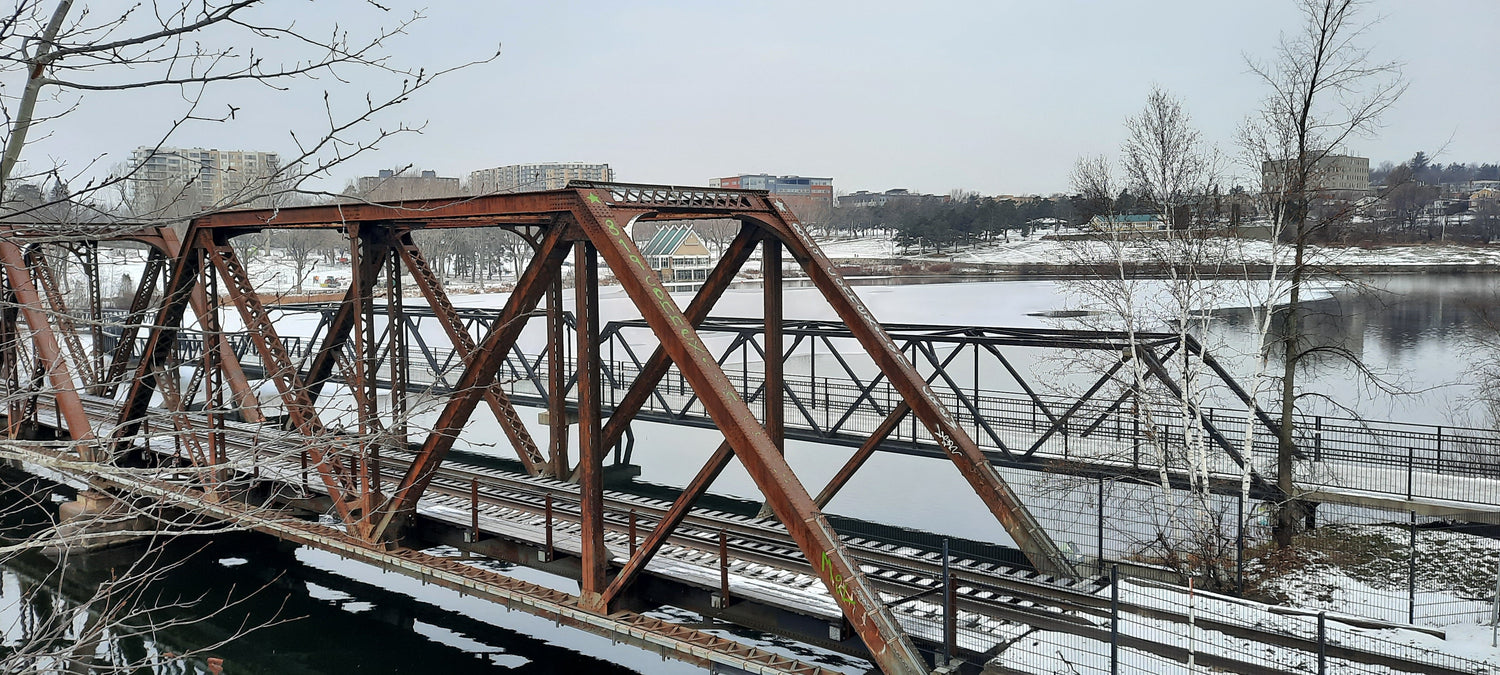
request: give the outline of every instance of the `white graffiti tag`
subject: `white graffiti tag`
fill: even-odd
[[[959,446],[947,432],[939,429],[935,434],[936,439],[942,448],[947,452],[955,455],[959,453]]]

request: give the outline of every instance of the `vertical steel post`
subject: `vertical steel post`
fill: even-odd
[[[407,414],[407,384],[409,380],[409,364],[407,348],[402,279],[402,258],[398,255],[388,251],[386,261],[387,293],[386,302],[388,334],[388,346],[391,422],[388,430],[396,447],[405,451],[408,443]]]
[[[764,340],[765,368],[763,389],[764,417],[764,426],[772,441],[784,455],[785,449],[784,413],[784,354],[783,325],[784,321],[782,259],[782,243],[774,238],[767,238],[763,243],[762,265],[763,269]]]
[[[636,513],[633,509],[629,511],[628,520],[629,545],[628,550],[629,556],[633,557],[636,553],[637,547],[637,517]]]
[[[1317,616],[1318,654],[1317,652],[1318,664],[1318,675],[1326,675],[1327,665],[1327,654],[1326,615],[1326,611],[1320,611]]]
[[[1497,564],[1496,575],[1495,596],[1493,601],[1492,620],[1492,647],[1500,646],[1500,564]]]
[[[90,289],[90,324],[91,350],[93,359],[94,379],[100,387],[106,386],[105,378],[103,315],[101,281],[99,275],[98,241],[88,241],[84,243],[86,259],[85,269]],[[80,368],[85,367],[80,363]]]
[[[373,287],[373,278],[379,269],[369,269],[370,261],[365,259],[371,252],[362,244],[367,233],[356,223],[350,223],[345,230],[350,260],[351,282],[348,298],[351,304],[347,307],[351,321],[351,334],[353,354],[348,373],[348,385],[354,394],[357,428],[359,433],[356,484],[360,494],[356,500],[368,514],[370,505],[368,498],[371,493],[372,476],[369,463],[376,429],[374,417],[373,382],[374,373],[370,372],[371,353],[375,348],[373,342],[373,308],[369,289]],[[341,354],[335,351],[331,356],[336,362]]]
[[[949,539],[945,536],[942,541],[942,552],[943,598],[942,602],[943,614],[943,662],[942,666],[952,659],[956,651],[956,630],[954,594],[950,566],[950,556]]]
[[[1435,448],[1436,450],[1435,467],[1434,472],[1438,474],[1442,474],[1442,463],[1443,443],[1442,426],[1436,426]]]
[[[563,352],[565,342],[562,303],[562,283],[559,277],[549,283],[545,296],[548,325],[548,395],[549,457],[552,463],[552,475],[566,479],[570,469],[568,457],[568,423],[564,391],[565,383],[565,360]]]
[[[3,364],[3,380],[6,403],[6,438],[16,439],[19,431],[21,405],[19,393],[20,383],[20,372],[18,362],[22,354],[16,317],[17,317],[14,299],[6,275],[0,273],[0,286],[3,286],[3,307],[0,307],[0,364]]]
[[[1098,479],[1097,504],[1098,509],[1097,520],[1097,562],[1096,569],[1102,574],[1106,557],[1105,546],[1104,513],[1105,489],[1105,482],[1102,476]]]
[[[1110,576],[1111,584],[1110,625],[1110,675],[1118,675],[1119,671],[1119,573],[1118,564],[1111,566]]]
[[[1409,606],[1408,619],[1408,624],[1415,624],[1416,593],[1415,589],[1417,556],[1417,538],[1416,515],[1415,511],[1410,511],[1410,554],[1408,574],[1408,602]]]
[[[817,409],[816,371],[817,343],[815,339],[808,339],[810,349],[809,362],[809,397],[812,408]]]
[[[1406,497],[1408,501],[1412,500],[1414,493],[1414,475],[1415,453],[1415,447],[1413,443],[1408,442],[1407,491]]]
[[[471,480],[470,491],[471,509],[471,541],[477,542],[479,538],[479,493],[478,478],[474,476]]]
[[[544,496],[545,545],[545,555],[547,563],[554,559],[553,539],[553,499],[550,493]]]
[[[581,584],[581,601],[584,606],[597,610],[604,610],[599,604],[606,585],[609,556],[605,547],[602,485],[604,468],[600,435],[601,430],[599,401],[602,397],[599,358],[597,344],[599,329],[598,306],[598,259],[596,247],[587,241],[574,246],[576,367],[576,387],[579,420],[578,441],[578,482],[580,490]]]
[[[222,345],[219,315],[220,311],[216,277],[211,268],[204,266],[202,284],[206,297],[206,310],[200,320],[200,328],[202,332],[202,362],[204,385],[204,408],[207,424],[208,461],[216,467],[212,473],[216,483],[227,480],[229,476],[228,468],[223,465],[227,460],[221,410],[224,403],[222,393],[222,372],[219,366]],[[189,405],[192,401],[184,401],[183,405]]]
[[[1316,461],[1322,461],[1321,453],[1322,449],[1322,433],[1323,419],[1321,415],[1315,418],[1314,443],[1314,448],[1315,452],[1314,456]]]
[[[727,532],[721,528],[718,539],[720,583],[721,603],[721,609],[727,609],[730,603],[729,570],[728,559]]]

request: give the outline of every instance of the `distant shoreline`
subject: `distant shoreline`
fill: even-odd
[[[987,278],[1069,278],[1111,276],[1119,274],[1119,266],[1113,263],[1088,264],[1009,263],[954,262],[901,259],[839,258],[830,260],[844,276],[855,278],[953,277],[979,280]],[[1500,274],[1500,264],[1484,262],[1465,263],[1405,264],[1334,264],[1314,266],[1317,275],[1445,275]],[[1268,278],[1274,266],[1264,263],[1226,264],[1200,269],[1197,273],[1208,278]],[[1171,266],[1159,263],[1126,263],[1123,270],[1131,276],[1166,277]],[[1290,265],[1282,265],[1277,272],[1281,275],[1289,274]]]

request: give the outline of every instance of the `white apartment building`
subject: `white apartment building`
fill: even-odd
[[[189,211],[227,205],[252,205],[256,199],[272,192],[275,183],[288,184],[294,179],[295,167],[284,168],[278,153],[270,152],[192,148],[149,147],[143,146],[132,152],[132,163],[137,169],[129,178],[132,204],[140,211],[153,211],[166,208],[171,204],[183,204]]]
[[[1330,154],[1317,161],[1310,177],[1310,190],[1332,196],[1357,196],[1370,192],[1369,158]],[[1287,160],[1263,161],[1263,191],[1268,192],[1281,192],[1289,168]]]
[[[614,181],[614,173],[608,164],[573,163],[542,163],[509,165],[475,171],[469,174],[468,189],[469,194],[487,194],[561,189],[571,180]]]

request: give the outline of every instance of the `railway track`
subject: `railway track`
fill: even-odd
[[[949,558],[957,621],[971,654],[990,656],[1029,630],[1055,631],[1108,640],[1111,601],[1106,577],[1065,580],[960,555]],[[675,574],[689,567],[701,569],[696,584],[717,588],[720,532],[726,538],[729,573],[742,585],[747,581],[784,588],[782,596],[751,598],[820,618],[837,619],[839,611],[803,555],[778,522],[716,510],[694,508],[663,546],[649,570],[693,584]],[[455,525],[464,525],[477,509],[483,523],[510,523],[510,527],[490,535],[515,537],[531,545],[541,545],[549,528],[560,550],[567,552],[569,537],[579,528],[578,487],[564,481],[528,476],[464,461],[465,453],[456,452],[441,466],[421,504]],[[916,635],[942,635],[941,597],[943,563],[940,553],[865,537],[842,537],[845,545],[900,621]],[[231,465],[295,486],[303,481],[302,446],[296,436],[262,425],[225,422],[224,438]],[[621,563],[631,549],[630,532],[633,513],[637,538],[644,538],[671,506],[669,501],[618,491],[605,491],[606,544]],[[1319,645],[1308,638],[1199,618],[1196,627],[1231,637],[1315,653]],[[1399,672],[1469,673],[1340,646],[1328,655]],[[415,455],[409,451],[385,450],[380,464],[384,483],[395,485]],[[1123,602],[1120,611],[1186,626],[1189,616],[1167,609]],[[1122,645],[1182,661],[1181,648],[1129,637]],[[85,409],[94,421],[114,420],[114,402],[85,396]],[[1274,667],[1219,658],[1223,667],[1247,673],[1273,673]],[[309,477],[305,490],[322,493],[321,480]],[[170,442],[155,442],[156,452],[171,455]],[[203,421],[202,413],[191,413],[192,420]]]

